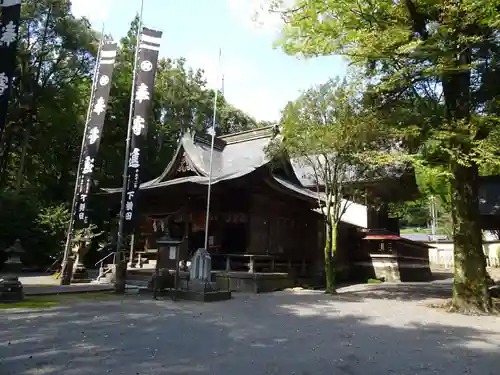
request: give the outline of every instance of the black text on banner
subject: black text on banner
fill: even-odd
[[[153,96],[153,90],[158,61],[162,32],[146,28],[143,28],[141,35],[139,55],[137,65],[136,85],[134,91],[134,106],[131,139],[130,155],[128,165],[128,170],[126,192],[126,199],[124,211],[125,227],[125,231],[129,233],[133,230],[133,221],[139,186],[140,184],[140,172],[141,158],[143,161],[143,148],[148,126],[148,117],[150,113]]]
[[[14,76],[16,65],[16,58],[21,6],[21,0],[0,0],[0,139],[6,124],[10,93]]]
[[[78,185],[77,197],[75,211],[75,227],[85,227],[88,223],[87,206],[95,163],[102,134],[109,97],[111,82],[117,51],[117,44],[113,42],[103,44],[100,55],[98,70],[93,87],[91,112],[84,136],[84,139],[80,169],[80,181],[77,181]]]

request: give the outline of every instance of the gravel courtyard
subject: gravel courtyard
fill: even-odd
[[[313,291],[289,291],[259,295],[236,294],[232,301],[207,304],[189,302],[155,301],[143,296],[129,296],[122,299],[87,301],[41,311],[25,310],[0,310],[0,375],[80,375],[123,374],[127,375],[170,374],[214,374],[261,375],[265,374],[332,375],[440,374],[445,375],[475,374],[480,375],[498,374],[500,366],[500,317],[469,317],[447,313],[426,307],[424,301],[449,294],[449,286],[445,281],[430,284],[367,286],[345,288],[339,296],[332,297]]]

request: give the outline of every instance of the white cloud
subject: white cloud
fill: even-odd
[[[187,64],[196,69],[203,69],[205,72],[205,77],[210,88],[221,88],[222,84],[222,74],[224,77],[224,94],[228,102],[253,116],[258,120],[277,120],[282,106],[278,99],[267,90],[259,85],[259,69],[247,61],[236,56],[222,54],[220,70],[218,67],[218,58],[217,51],[211,52],[196,50],[186,54]]]
[[[77,17],[85,17],[89,19],[92,23],[101,23],[107,20],[109,11],[114,0],[72,0],[72,10],[73,14]]]

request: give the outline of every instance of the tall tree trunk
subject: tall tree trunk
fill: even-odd
[[[453,227],[454,249],[454,276],[452,306],[453,310],[468,313],[474,313],[489,312],[493,310],[491,298],[489,294],[486,267],[486,261],[482,245],[482,237],[479,219],[478,185],[478,167],[471,159],[472,146],[468,138],[470,134],[470,96],[471,74],[470,68],[472,53],[471,49],[464,46],[459,55],[448,60],[449,68],[442,81],[448,122],[455,134],[451,141],[451,148],[460,155],[451,157],[449,162],[451,175],[450,194]],[[465,165],[458,160],[461,156],[468,161],[470,165]]]
[[[451,193],[454,241],[454,275],[452,304],[454,309],[460,311],[468,313],[489,312],[493,310],[492,302],[488,290],[488,281],[486,267],[486,261],[482,246],[482,237],[479,219],[478,195],[477,190],[478,170],[477,166],[464,166],[452,161],[451,170],[453,177],[451,184]]]
[[[325,292],[331,294],[336,294],[335,279],[335,254],[337,246],[337,227],[331,218],[330,214],[327,213],[326,223],[325,227],[326,233],[326,237],[324,251],[324,260],[326,284],[326,288]]]

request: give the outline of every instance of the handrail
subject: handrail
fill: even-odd
[[[106,269],[108,270],[103,270],[103,271],[98,273],[100,274],[97,277],[97,281],[101,281],[99,280],[104,277],[104,276],[112,271],[111,269]]]
[[[99,264],[104,262],[104,260],[105,260],[109,257],[115,254],[116,253],[112,252],[108,254],[97,262],[96,261],[95,266],[97,266]]]
[[[63,256],[61,254],[49,267],[45,272],[47,273],[50,272],[55,265],[62,260]]]

